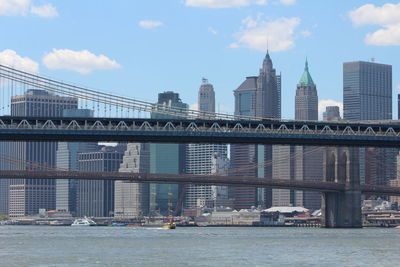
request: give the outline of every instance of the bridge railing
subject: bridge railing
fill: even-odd
[[[245,122],[237,121],[217,121],[176,119],[172,120],[164,119],[140,119],[80,118],[23,118],[4,116],[0,118],[0,129],[11,129],[54,130],[63,130],[86,131],[90,130],[103,131],[147,131],[170,132],[209,132],[250,134],[259,133],[269,133],[291,135],[322,135],[326,136],[330,135],[335,136],[339,135],[356,136],[371,136],[400,137],[400,126],[392,127],[391,125],[379,124],[338,123],[306,122],[308,121],[288,122],[281,121],[269,122],[264,121],[260,122],[249,121]]]

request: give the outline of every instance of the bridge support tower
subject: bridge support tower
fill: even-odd
[[[321,209],[322,213],[322,218],[321,222],[323,227],[330,228],[358,228],[362,227],[361,205],[361,195],[359,175],[359,148],[354,148],[330,147],[325,149],[324,154],[324,181],[327,181],[341,183],[345,183],[345,190],[339,193],[331,192],[324,192],[322,195]]]

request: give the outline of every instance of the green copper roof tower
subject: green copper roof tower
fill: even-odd
[[[318,120],[318,97],[316,85],[310,75],[308,66],[308,62],[306,58],[304,71],[298,84],[297,83],[295,102],[295,120]],[[296,163],[292,166],[294,167],[293,171],[296,180],[313,181],[322,181],[323,173],[323,157],[322,150],[316,150],[312,147],[306,146],[295,146]],[[295,192],[296,205],[306,207],[304,208],[315,210],[320,209],[321,201],[321,197],[319,193],[313,192]]]
[[[308,63],[307,59],[306,59],[304,71],[299,82],[299,85],[315,85],[311,76],[309,72]]]

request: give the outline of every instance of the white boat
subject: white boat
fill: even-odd
[[[85,217],[82,219],[77,219],[70,225],[73,226],[95,226],[96,224],[92,219]]]

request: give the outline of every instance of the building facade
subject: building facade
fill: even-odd
[[[343,95],[344,105],[343,116],[345,120],[355,121],[358,120],[388,120],[392,119],[392,66],[388,65],[371,62],[355,61],[357,62],[347,62],[343,64]],[[361,182],[385,185],[392,179],[396,177],[396,158],[397,150],[393,149],[369,148],[359,148],[359,173]]]
[[[323,112],[323,120],[328,121],[335,120],[339,120],[341,119],[340,114],[340,110],[339,106],[327,106],[325,112]]]
[[[235,115],[253,116],[262,117],[268,119],[281,118],[281,75],[277,74],[273,66],[269,53],[267,52],[258,76],[247,77],[245,81],[234,91],[235,101]],[[243,176],[252,176],[262,178],[272,178],[273,166],[273,146],[255,145],[231,145],[231,165],[234,175]],[[268,207],[272,205],[272,195],[270,189],[258,189],[250,187],[237,187],[235,191],[235,209],[250,208],[257,205]]]
[[[178,174],[185,173],[186,153],[186,144],[152,144],[150,146],[150,173],[173,174]],[[183,204],[183,196],[181,186],[176,184],[150,184],[150,215],[173,215]],[[158,94],[158,104],[154,109],[167,109],[172,107],[181,109],[183,113],[188,109],[188,105],[182,102],[178,94],[171,91],[169,91]],[[160,114],[155,112],[150,116],[153,118],[173,118],[173,116]]]
[[[297,86],[295,101],[295,120],[318,120],[318,97],[316,85],[313,80],[309,72],[308,63],[306,59],[304,72]],[[309,181],[323,181],[323,149],[319,147],[299,146],[295,146],[295,160],[294,171],[295,179]],[[303,192],[296,191],[294,198],[295,201],[294,206],[302,206],[308,209],[315,210],[320,209],[321,203],[321,196],[319,192],[311,192],[307,191]]]
[[[78,170],[78,155],[79,153],[96,151],[97,147],[97,143],[73,142],[59,142],[56,153],[56,168],[59,170],[65,170],[74,171]],[[56,179],[56,210],[62,212],[70,213],[73,217],[76,215],[77,180],[71,179],[68,180],[64,179]],[[62,112],[64,117],[93,117],[93,111],[88,109],[66,109]]]
[[[186,165],[186,172],[192,174],[212,174],[212,166],[213,154],[218,153],[221,158],[227,158],[227,145],[221,144],[187,144]],[[209,202],[213,196],[212,185],[188,185],[186,189],[185,200],[185,208],[195,208],[199,202]],[[215,112],[215,94],[213,85],[208,82],[208,80],[203,78],[198,94],[198,101],[199,111],[213,113]]]
[[[47,179],[32,180],[18,179],[11,179],[9,187],[9,217],[16,217],[37,214],[39,209],[54,210],[56,207],[56,185],[55,180]],[[13,96],[11,99],[11,116],[36,117],[61,117],[64,109],[76,109],[79,101],[75,98],[55,95],[43,90],[29,89],[23,95]],[[57,142],[14,142],[9,144],[10,157],[19,160],[12,163],[10,168],[14,170],[38,170],[49,167],[53,169],[56,165],[56,156]]]
[[[234,144],[230,145],[231,164],[230,166],[232,175],[239,176],[248,176],[257,177],[257,172],[256,168],[251,168],[256,165],[258,160],[257,153],[257,145],[246,145]],[[235,103],[235,115],[254,116],[256,115],[257,83],[257,76],[253,76],[245,78],[247,79],[234,91]],[[234,187],[234,209],[250,208],[257,205],[257,189],[252,187]]]
[[[77,193],[76,216],[81,217],[85,216],[104,217],[109,217],[114,215],[114,180],[79,180],[77,183]],[[82,171],[99,172],[118,172],[123,156],[124,146],[114,147],[100,146],[98,150],[93,152],[83,152],[78,154],[78,170]]]
[[[114,217],[120,217],[129,218],[141,216],[147,216],[149,213],[149,189],[150,187],[148,183],[137,183],[122,181],[115,181],[115,208]],[[150,145],[143,143],[128,143],[127,148],[124,154],[122,163],[119,168],[119,172],[146,173],[150,172]]]

